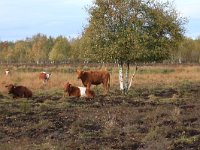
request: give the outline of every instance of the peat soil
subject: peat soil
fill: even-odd
[[[138,88],[134,89],[126,96],[120,95],[118,90],[110,92],[108,96],[99,95],[93,99],[66,97],[64,98],[60,95],[54,94],[35,96],[31,99],[13,99],[5,95],[0,95],[0,149],[47,149],[102,149],[120,149],[124,150],[128,149],[149,150],[153,150],[157,149],[162,150],[169,149],[178,150],[180,149],[189,150],[187,149],[196,150],[200,149],[200,83],[189,83],[170,87],[149,89],[147,88]]]

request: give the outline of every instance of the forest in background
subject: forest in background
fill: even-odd
[[[85,50],[83,42],[84,41],[81,37],[77,38],[70,39],[63,36],[59,36],[55,38],[51,37],[42,34],[38,34],[24,40],[19,40],[14,42],[8,41],[0,41],[0,63],[23,63],[38,64],[61,63],[85,62],[88,60],[85,54]],[[162,61],[168,63],[200,63],[200,37],[196,38],[197,39],[186,38],[179,44],[178,48],[170,50],[171,52],[171,57],[167,60]],[[100,62],[93,57],[92,62]]]
[[[107,63],[107,62],[116,63],[120,66],[126,65],[128,70],[129,64],[141,62],[150,63],[154,62],[165,63],[200,63],[200,38],[194,39],[185,37],[185,28],[184,26],[187,22],[187,18],[180,16],[177,12],[173,4],[168,2],[163,3],[151,0],[141,1],[106,1],[96,0],[92,6],[88,9],[89,17],[88,24],[80,36],[76,38],[68,38],[63,36],[53,37],[39,33],[31,37],[27,37],[23,40],[9,41],[0,41],[0,63],[9,63],[44,64],[60,64],[76,62]]]

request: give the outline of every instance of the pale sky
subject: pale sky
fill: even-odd
[[[46,35],[55,37],[60,35],[68,37],[76,37],[80,35],[84,28],[87,23],[88,15],[85,8],[91,6],[93,0],[32,0],[0,0],[0,41],[4,41],[7,40],[12,41],[24,39],[27,37],[31,37],[37,33],[41,33]],[[186,36],[193,38],[200,36],[200,0],[174,0],[175,7],[181,15],[188,18],[190,20],[186,26]],[[163,0],[161,1],[167,1]]]

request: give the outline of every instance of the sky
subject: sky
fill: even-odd
[[[31,37],[39,33],[44,34],[48,36],[56,37],[60,35],[70,38],[80,36],[88,22],[88,14],[86,8],[92,5],[93,0],[32,0],[0,0],[0,41],[11,41],[22,40],[27,37]],[[173,0],[176,9],[180,14],[180,15],[188,18],[188,22],[185,27],[186,29],[186,36],[192,38],[197,38],[200,34],[200,9],[198,8],[200,5],[200,0]],[[167,0],[160,0],[164,2]]]

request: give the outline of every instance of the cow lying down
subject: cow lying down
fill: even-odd
[[[69,96],[81,97],[94,98],[95,94],[94,91],[91,90],[86,88],[87,87],[78,87],[71,85],[68,81],[64,86],[64,96],[65,96],[67,92],[68,97]]]
[[[16,86],[12,84],[11,84],[4,86],[8,89],[8,93],[13,95],[13,98],[28,98],[32,97],[32,91],[26,87],[24,86]]]

